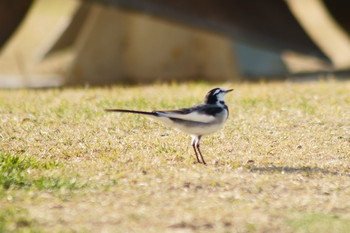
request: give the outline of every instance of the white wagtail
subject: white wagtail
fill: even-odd
[[[105,109],[109,112],[121,112],[139,114],[148,115],[153,117],[169,126],[176,128],[191,135],[192,139],[191,143],[195,153],[198,162],[201,163],[198,156],[198,152],[204,165],[206,163],[199,148],[200,146],[200,140],[202,136],[213,133],[220,129],[228,118],[229,112],[228,108],[224,101],[224,98],[227,93],[233,91],[233,89],[225,90],[221,88],[215,88],[208,92],[205,98],[205,103],[188,108],[178,109],[180,110],[160,111],[155,111],[149,112],[119,109]]]

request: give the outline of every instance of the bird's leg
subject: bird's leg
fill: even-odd
[[[200,142],[201,136],[198,136],[197,139],[196,146],[202,160],[203,164],[207,165],[206,164],[206,163],[200,150]]]
[[[191,144],[194,150],[196,157],[198,163],[201,163],[199,159],[198,154],[196,148],[196,141],[197,137],[193,136],[192,139],[192,140]]]

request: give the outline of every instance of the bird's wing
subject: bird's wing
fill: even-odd
[[[158,116],[178,119],[197,122],[207,123],[211,122],[215,120],[215,114],[222,111],[222,108],[218,107],[212,107],[214,106],[207,107],[204,105],[199,105],[192,108],[186,108],[178,110],[166,111],[154,111],[159,114]]]

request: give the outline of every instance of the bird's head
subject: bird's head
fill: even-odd
[[[227,93],[233,91],[233,89],[229,89],[227,90],[220,88],[215,88],[211,90],[207,93],[207,94],[205,98],[205,103],[210,104],[216,104],[222,102],[224,102],[224,98]]]

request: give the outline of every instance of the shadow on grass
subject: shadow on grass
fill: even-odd
[[[286,167],[279,166],[259,167],[255,166],[251,166],[247,169],[252,172],[271,173],[285,173],[292,174],[294,173],[299,174],[297,173],[304,174],[319,174],[337,176],[341,176],[350,177],[350,173],[344,173],[326,170],[326,169],[315,168],[305,167],[290,167],[286,166]]]

